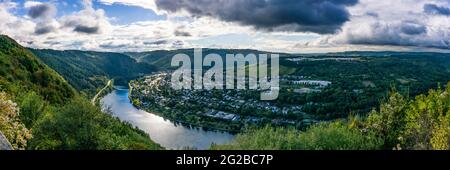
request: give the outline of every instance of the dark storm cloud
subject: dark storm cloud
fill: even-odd
[[[439,15],[443,15],[450,16],[450,8],[445,7],[441,7],[434,4],[425,4],[424,7],[424,11],[429,14]]]
[[[450,41],[442,37],[432,38],[425,34],[430,30],[418,21],[405,21],[397,24],[391,23],[388,24],[381,22],[374,23],[368,26],[371,28],[365,31],[367,32],[357,34],[347,33],[345,39],[348,44],[365,45],[379,45],[402,46],[427,47],[433,48],[446,49],[450,49]]]
[[[42,25],[39,26],[39,24],[35,29],[34,33],[37,35],[47,34],[48,33],[52,32],[56,30],[57,29],[52,26]]]
[[[114,45],[110,43],[108,44],[103,44],[99,45],[99,47],[107,49],[113,49],[122,48],[129,47],[128,45],[124,44]]]
[[[170,42],[166,40],[156,40],[158,41],[144,42],[144,45],[160,45],[167,44]]]
[[[173,48],[183,48],[184,44],[184,42],[179,40],[177,40],[173,42],[172,45]]]
[[[350,15],[346,8],[356,4],[359,0],[156,0],[157,8],[170,12],[188,11],[194,17],[199,17],[208,16],[220,19],[224,21],[240,23],[238,24],[252,26],[258,29],[270,31],[276,30],[306,32],[313,32],[323,34],[330,33],[334,33],[341,28],[342,24],[349,20]]]
[[[55,41],[47,41],[43,42],[44,44],[53,45],[57,45],[61,44],[61,42]]]
[[[81,21],[73,19],[70,19],[62,22],[64,22],[64,27],[65,27],[73,28],[73,31],[79,33],[91,34],[95,34],[100,33],[100,26],[98,25],[89,26],[84,23],[81,22]]]
[[[426,33],[427,29],[425,26],[412,22],[403,22],[401,26],[401,31],[406,34],[411,35],[416,35]]]
[[[376,18],[380,17],[379,16],[377,13],[373,12],[367,12],[366,15],[369,16]]]
[[[42,4],[41,4],[30,7],[29,12],[28,10],[28,15],[32,18],[34,19],[39,18],[48,18],[53,17],[56,13],[56,8],[55,6],[51,4],[44,3]]]
[[[94,34],[99,33],[100,28],[97,26],[88,26],[80,25],[76,25],[74,29],[75,32],[90,34]]]
[[[187,32],[180,30],[175,30],[174,33],[175,36],[184,37],[188,37],[193,36],[188,32]]]
[[[55,6],[53,4],[49,3],[41,3],[43,4],[39,4],[29,7],[28,16],[34,19],[36,19],[37,23],[37,26],[35,27],[34,34],[36,35],[40,35],[45,34],[56,31],[56,28],[49,23],[53,22],[51,21],[56,14],[57,10]]]

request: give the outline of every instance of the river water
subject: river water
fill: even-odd
[[[212,143],[219,144],[225,144],[234,139],[234,135],[226,132],[204,130],[203,128],[190,127],[179,124],[169,120],[167,120],[157,115],[138,109],[132,105],[128,97],[129,91],[128,89],[121,87],[114,87],[116,89],[101,99],[102,107],[105,108],[109,107],[114,115],[123,121],[128,122],[149,134],[152,140],[164,147],[168,149],[182,149],[187,148],[204,149],[208,149]]]

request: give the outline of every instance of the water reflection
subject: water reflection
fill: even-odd
[[[116,89],[101,100],[104,108],[109,107],[115,116],[122,120],[128,122],[149,134],[152,140],[169,149],[181,149],[186,147],[200,149],[208,149],[212,143],[221,144],[229,143],[235,136],[226,132],[210,131],[200,128],[194,128],[189,126],[185,126],[165,119],[161,117],[136,108],[131,103],[128,97],[128,89],[121,87],[116,87]]]

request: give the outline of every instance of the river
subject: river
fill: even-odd
[[[182,149],[187,148],[204,149],[208,149],[212,143],[219,144],[225,144],[234,139],[234,135],[226,132],[205,130],[202,128],[191,127],[185,126],[163,118],[163,117],[138,109],[132,105],[128,97],[129,91],[125,88],[116,86],[113,91],[101,99],[102,107],[105,108],[109,107],[114,115],[123,121],[128,122],[149,134],[152,140],[164,147],[168,149]]]

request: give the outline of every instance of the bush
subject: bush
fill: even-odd
[[[406,128],[403,134],[405,139],[404,146],[408,149],[423,149],[427,150],[432,149],[449,149],[450,125],[450,83],[444,92],[440,89],[436,90],[431,90],[428,95],[418,95],[411,104],[409,109],[406,112]]]
[[[306,131],[300,135],[299,144],[299,149],[310,150],[371,150],[380,149],[383,144],[383,140],[377,137],[372,133],[362,133],[357,129],[349,128],[345,123],[339,122],[334,122],[332,123],[324,123],[313,126]]]
[[[82,98],[77,98],[62,107],[50,109],[44,116],[37,121],[34,127],[35,138],[30,143],[30,149],[46,149],[69,150],[102,150],[143,149],[160,149],[161,147],[151,141],[148,135],[136,129],[134,129],[129,125],[123,123],[109,115],[102,112],[99,108],[94,106],[88,101]]]
[[[14,149],[25,149],[27,146],[27,142],[32,136],[29,130],[25,126],[25,125],[20,122],[19,115],[19,110],[16,103],[12,102],[6,94],[0,91],[0,130],[10,142]]]
[[[383,141],[370,133],[365,134],[356,129],[349,128],[345,123],[339,122],[332,123],[322,123],[311,127],[304,132],[299,131],[292,128],[276,128],[268,126],[261,129],[252,129],[248,130],[242,134],[239,134],[233,142],[229,145],[213,145],[211,149],[252,150],[364,150],[377,149],[381,148]]]
[[[34,92],[29,92],[24,95],[20,96],[18,100],[19,100],[19,104],[21,111],[20,118],[23,123],[29,128],[33,127],[34,124],[37,119],[44,113],[45,107],[47,105],[43,98]]]
[[[380,106],[380,111],[373,111],[365,122],[365,126],[364,129],[375,133],[385,141],[384,149],[389,149],[428,150],[437,150],[450,149],[450,83],[445,91],[440,89],[436,90],[430,90],[427,95],[419,95],[413,100],[409,101],[399,94],[394,92],[391,96],[388,101]]]

